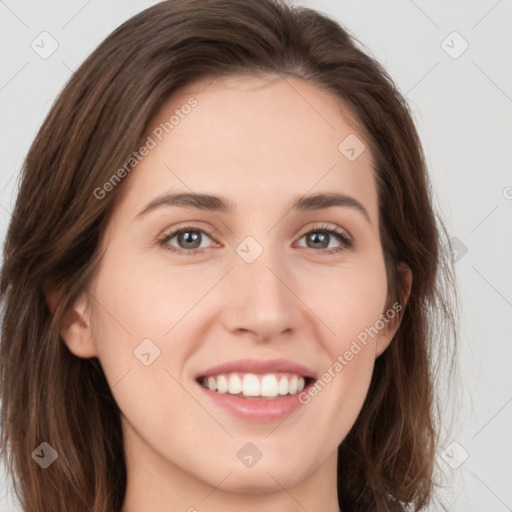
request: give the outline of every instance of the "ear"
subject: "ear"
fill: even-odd
[[[60,336],[71,352],[76,356],[84,358],[96,357],[98,354],[94,343],[90,326],[90,307],[87,290],[79,295],[70,308],[64,312],[60,330]],[[62,296],[62,292],[58,284],[54,281],[49,281],[44,287],[46,300],[51,313],[53,314]]]
[[[379,332],[376,345],[375,359],[378,357],[384,352],[391,342],[401,323],[397,321],[395,317],[406,307],[411,291],[413,277],[411,269],[405,264],[401,263],[398,267],[400,278],[405,284],[405,292],[400,304],[395,304],[387,311],[383,313],[384,317],[384,327]],[[386,319],[392,320],[387,322]]]

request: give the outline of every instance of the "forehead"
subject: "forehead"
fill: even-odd
[[[129,177],[129,186],[121,206],[130,210],[140,208],[156,195],[170,191],[208,193],[227,197],[237,204],[260,208],[281,203],[289,203],[289,198],[315,192],[331,190],[357,196],[360,201],[365,202],[371,216],[376,215],[376,194],[373,177],[373,161],[368,147],[354,160],[349,160],[340,147],[344,140],[365,142],[364,136],[357,128],[338,99],[312,84],[294,78],[241,76],[232,76],[209,81],[200,81],[188,85],[167,99],[149,123],[146,135],[154,142],[153,147],[133,170]]]

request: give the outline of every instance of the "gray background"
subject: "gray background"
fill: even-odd
[[[443,442],[440,458],[445,486],[430,510],[447,510],[457,512],[512,512],[512,384],[512,339],[512,235],[512,0],[458,1],[422,1],[418,0],[370,1],[305,0],[298,2],[331,14],[353,33],[386,68],[408,100],[424,145],[439,206],[452,237],[457,237],[459,250],[456,267],[462,301],[460,329],[461,411],[456,413],[456,427]],[[31,142],[55,98],[71,74],[104,37],[128,17],[157,2],[100,0],[32,1],[0,0],[0,230],[3,239],[14,201],[19,170]],[[17,511],[10,482],[0,472],[0,511]],[[59,44],[56,52],[44,59],[31,46],[32,42],[49,50],[53,41],[49,39],[40,42],[44,30]],[[447,414],[455,410],[447,404]]]

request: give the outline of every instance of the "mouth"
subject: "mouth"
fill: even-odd
[[[196,381],[203,393],[206,400],[210,401],[214,407],[222,409],[231,415],[244,421],[259,422],[263,423],[268,422],[283,421],[285,417],[296,411],[304,410],[305,401],[300,397],[317,381],[317,375],[314,370],[294,361],[286,359],[259,359],[247,358],[227,362],[217,365],[197,374]]]
[[[203,375],[199,376],[196,380],[202,387],[219,394],[224,394],[246,400],[277,400],[292,395],[297,395],[306,388],[310,386],[316,379],[308,376],[290,372],[284,372],[260,374],[253,373],[231,372],[207,376]]]

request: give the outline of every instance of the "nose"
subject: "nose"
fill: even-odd
[[[266,341],[281,336],[288,336],[294,331],[300,330],[300,323],[304,317],[302,309],[304,305],[294,291],[296,284],[292,275],[270,250],[264,250],[262,254],[250,264],[242,258],[235,258],[235,268],[230,272],[223,291],[223,300],[222,315],[225,329],[234,334],[247,333],[262,341]]]

